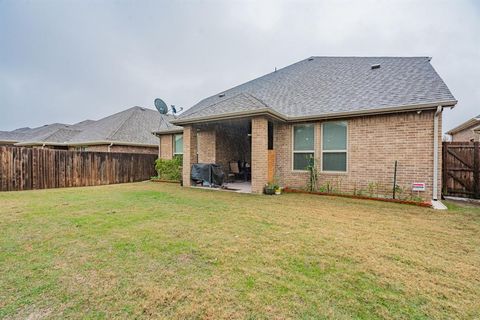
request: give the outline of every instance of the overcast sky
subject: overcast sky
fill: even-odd
[[[26,126],[32,127],[54,122],[73,123],[86,119],[97,119],[136,105],[153,108],[153,99],[160,96],[168,103],[188,108],[203,98],[313,55],[358,56],[433,56],[432,63],[459,102],[455,109],[444,113],[444,131],[480,113],[480,6],[479,1],[336,1],[292,2],[268,1],[169,2],[153,1],[42,1],[0,0],[0,131]]]

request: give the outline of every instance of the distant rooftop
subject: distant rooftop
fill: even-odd
[[[57,144],[72,145],[87,145],[90,143],[123,143],[154,146],[158,146],[158,139],[151,133],[153,132],[174,126],[168,122],[174,117],[169,115],[162,115],[155,110],[139,107],[133,107],[98,120],[86,120],[72,125],[62,124],[51,124],[32,129],[28,128],[19,129],[8,132],[0,132],[0,141],[14,141],[21,145]]]

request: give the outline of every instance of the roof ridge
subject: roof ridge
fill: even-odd
[[[245,96],[248,100],[248,98],[252,98],[256,100],[262,104],[267,108],[270,108],[267,104],[258,98],[249,93],[242,92],[222,100],[214,103],[210,105],[205,106],[188,115],[189,116],[194,115],[203,110],[206,108],[208,108],[216,106],[220,104],[231,100],[239,97],[240,96]]]
[[[130,109],[132,110],[132,111],[128,117],[110,134],[106,136],[107,141],[108,140],[112,139],[113,141],[113,136],[125,125],[127,121],[131,119],[137,110],[139,110],[139,107],[134,107]]]

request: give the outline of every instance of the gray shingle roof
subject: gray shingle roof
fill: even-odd
[[[8,132],[0,132],[0,141],[2,141],[2,137],[16,137],[20,145],[51,144],[82,145],[87,145],[93,143],[124,143],[142,145],[158,145],[158,139],[151,133],[159,130],[173,127],[182,129],[183,128],[174,126],[168,121],[174,118],[169,115],[162,115],[154,110],[138,107],[133,107],[96,121],[90,120],[86,120],[73,125],[55,124],[32,129]]]
[[[68,125],[59,123],[52,123],[54,124],[45,125],[40,127],[34,128],[22,128],[11,131],[0,131],[0,141],[9,141],[22,142],[34,139],[40,137],[44,137],[48,136],[52,134],[58,130],[64,128],[68,128]]]
[[[103,141],[110,142],[126,142],[136,144],[143,144],[158,145],[158,139],[151,133],[160,129],[163,123],[172,117],[163,115],[158,112],[150,109],[138,107],[134,107],[96,121],[85,126],[80,133],[72,137],[68,142],[70,144],[81,144],[91,142]]]
[[[443,81],[432,67],[428,57],[312,57],[286,67],[202,100],[179,116],[180,121],[258,109],[263,104],[263,108],[270,109],[287,117],[320,116],[337,113],[350,112],[444,102],[456,103],[455,99]],[[377,70],[370,67],[375,64],[381,64]]]

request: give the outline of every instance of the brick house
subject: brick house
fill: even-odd
[[[474,142],[480,142],[480,115],[479,115],[463,123],[447,132],[452,138],[452,141],[457,142],[463,142],[467,141]]]
[[[143,153],[154,154],[158,154],[158,144],[156,139],[150,132],[166,127],[171,116],[163,115],[154,110],[140,107],[133,107],[95,121],[91,120],[86,120],[73,125],[60,124],[50,125],[32,129],[25,128],[22,133],[16,135],[17,142],[13,145],[21,146],[83,151],[100,152]],[[0,133],[0,141],[2,136]]]
[[[251,192],[261,193],[265,184],[274,179],[282,186],[301,188],[307,184],[309,174],[306,168],[313,159],[318,172],[320,186],[332,188],[338,192],[353,192],[366,191],[371,185],[391,193],[393,180],[394,162],[398,160],[397,184],[409,192],[414,182],[425,183],[425,191],[417,193],[425,200],[437,199],[441,184],[441,158],[441,154],[442,110],[446,107],[453,107],[457,102],[445,84],[430,64],[430,57],[312,57],[202,100],[171,122],[184,128],[181,144],[175,145],[175,141],[180,141],[180,128],[176,127],[175,137],[167,131],[159,132],[161,157],[171,157],[169,150],[183,149],[183,186],[191,186],[190,172],[193,163],[218,163],[228,172],[228,162],[240,160],[251,163]]]

